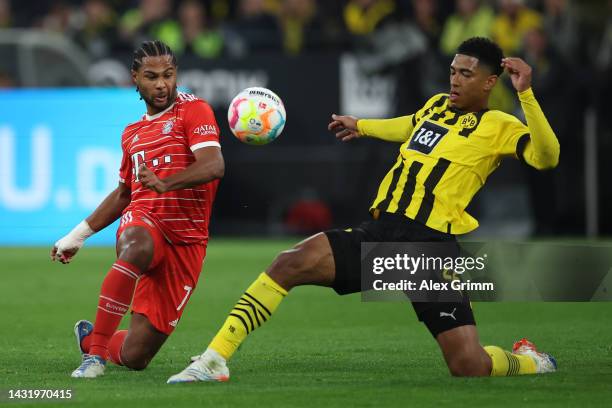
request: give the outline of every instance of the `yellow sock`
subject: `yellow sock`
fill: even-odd
[[[287,291],[280,286],[265,273],[261,273],[257,279],[252,283],[234,307],[230,313],[222,327],[212,341],[209,346],[227,360],[230,358],[249,333],[256,329],[269,319],[287,293]]]
[[[527,355],[523,355],[513,354],[496,346],[485,346],[484,348],[491,358],[492,362],[492,367],[491,376],[510,376],[536,373],[536,363],[533,358]]]

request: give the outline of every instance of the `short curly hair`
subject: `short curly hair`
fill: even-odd
[[[488,67],[494,75],[500,76],[504,70],[501,64],[503,56],[503,52],[497,43],[485,37],[473,37],[466,40],[460,44],[456,53],[478,58],[479,62]]]

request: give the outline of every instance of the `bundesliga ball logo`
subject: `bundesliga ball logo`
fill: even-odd
[[[269,143],[276,139],[281,133],[284,127],[286,120],[286,112],[282,100],[273,92],[268,89],[260,87],[252,87],[244,90],[237,95],[232,101],[228,110],[228,120],[230,129],[235,136],[242,142],[253,145],[264,145]]]

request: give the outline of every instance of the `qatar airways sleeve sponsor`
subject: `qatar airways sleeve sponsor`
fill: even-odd
[[[203,101],[199,101],[191,104],[186,112],[184,118],[184,125],[190,148],[193,151],[205,147],[215,146],[220,148],[219,137],[219,128],[213,112],[210,106]]]
[[[201,124],[203,125],[196,126],[192,131],[194,135],[205,136],[211,135],[214,136],[218,137],[219,132],[218,129],[216,125],[206,124]]]

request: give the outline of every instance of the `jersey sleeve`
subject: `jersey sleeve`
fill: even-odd
[[[500,155],[514,157],[523,160],[523,155],[526,144],[530,141],[530,136],[528,127],[515,117],[506,114],[503,122],[500,120],[503,124],[498,139],[498,150]]]
[[[404,142],[409,138],[413,128],[413,115],[412,115],[389,119],[360,119],[357,123],[357,127],[360,134],[364,136],[375,138],[391,142]]]
[[[124,184],[128,187],[131,187],[132,173],[133,168],[131,158],[127,152],[122,147],[122,158],[120,167],[119,172],[119,182]]]
[[[190,149],[194,151],[201,148],[213,146],[220,147],[219,136],[219,129],[212,108],[204,101],[199,100],[189,104],[185,111],[185,115],[183,119],[184,128]]]
[[[527,125],[525,125],[517,119],[512,117],[507,126],[501,131],[500,150],[501,155],[513,155],[520,160],[535,168],[540,170],[553,168],[558,165],[560,146],[555,134],[547,120],[530,88],[523,92],[519,93],[519,99],[527,121]]]
[[[529,141],[524,145],[522,153],[523,158],[526,163],[535,168],[540,170],[553,168],[557,166],[559,161],[560,147],[559,142],[555,134],[541,108],[534,95],[533,90],[531,88],[519,93],[519,99],[526,119],[530,134]]]
[[[409,139],[413,131],[416,124],[435,106],[440,106],[444,103],[448,96],[447,94],[437,94],[430,98],[418,111],[411,115],[388,119],[362,119],[357,122],[357,127],[360,134],[366,136],[392,142],[399,142],[403,143]]]

